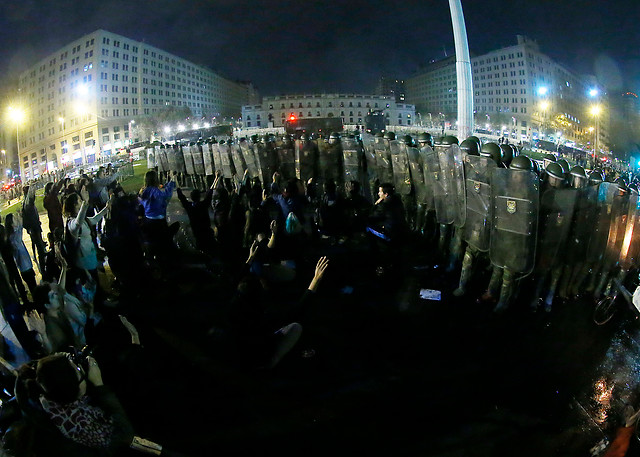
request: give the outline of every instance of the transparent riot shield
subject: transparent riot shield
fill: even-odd
[[[146,149],[147,159],[147,166],[149,169],[153,169],[157,166],[155,148],[148,148]]]
[[[165,149],[163,145],[156,145],[155,148],[156,160],[158,168],[158,172],[165,172],[169,171],[168,163]]]
[[[491,186],[490,182],[491,176],[496,167],[496,163],[490,158],[472,155],[466,155],[464,163],[466,202],[466,218],[462,236],[464,240],[478,251],[485,252],[489,250],[490,244],[491,212]]]
[[[343,164],[343,154],[341,141],[338,140],[332,143],[323,141],[318,141],[319,159],[318,158],[319,164],[318,169],[319,173],[319,177],[326,181],[332,181],[339,186],[343,184],[343,172],[342,168]]]
[[[390,148],[388,142],[381,138],[375,138],[374,143],[374,147],[376,158],[377,176],[380,183],[393,183],[393,173]]]
[[[435,154],[431,146],[427,145],[419,149],[419,159],[415,161],[416,164],[421,164],[423,174],[424,188],[424,193],[421,199],[425,205],[427,210],[435,210],[434,191],[434,183],[428,163],[427,157]],[[418,165],[416,165],[416,174],[419,172]],[[439,170],[439,163],[436,169]]]
[[[617,187],[614,183],[604,182],[597,185],[597,195],[595,216],[590,225],[592,232],[587,249],[586,258],[587,262],[592,263],[600,263],[603,259],[607,245],[612,217],[614,198],[618,191]]]
[[[167,157],[168,167],[171,172],[178,171],[177,167],[177,163],[175,150],[172,146],[168,145],[167,145],[165,149],[165,152]]]
[[[442,174],[442,178],[446,183],[444,187],[447,193],[446,197],[448,205],[453,206],[454,218],[453,223],[456,227],[460,228],[464,225],[466,216],[466,199],[464,175],[464,167],[461,150],[457,144],[449,145],[436,145],[434,149],[438,156],[440,163],[440,169]]]
[[[254,179],[259,177],[258,169],[256,163],[253,151],[249,143],[245,140],[241,140],[239,144],[240,150],[248,171],[247,175],[250,179]]]
[[[318,157],[318,146],[312,141],[308,141],[296,140],[295,146],[296,158],[296,177],[300,179],[306,183],[309,179],[317,177]]]
[[[209,142],[203,143],[203,163],[206,176],[211,176],[215,174],[215,165],[214,165],[212,149],[213,144]]]
[[[378,172],[376,156],[375,147],[375,139],[372,135],[366,134],[363,137],[363,144],[367,175],[366,179],[371,182],[379,179]]]
[[[220,170],[222,173],[222,164],[221,149],[221,145],[217,143],[213,143],[211,146],[212,154],[214,165],[214,173],[215,175],[215,171]]]
[[[356,181],[362,184],[362,169],[360,161],[361,153],[361,146],[355,138],[344,138],[342,142],[343,168],[344,172],[344,182]]]
[[[540,197],[537,253],[536,270],[541,273],[558,265],[564,264],[565,260],[560,254],[561,247],[566,247],[567,239],[573,218],[574,211],[578,195],[578,190],[573,188],[558,189],[550,187],[543,192]]]
[[[598,186],[590,186],[576,190],[578,194],[574,212],[573,221],[567,239],[567,246],[566,253],[563,258],[567,265],[572,266],[583,263],[586,259],[588,247],[592,236],[594,232],[594,222],[598,216],[597,210],[598,192]]]
[[[616,191],[614,194],[608,238],[604,257],[602,263],[605,270],[613,268],[619,261],[622,249],[628,218],[628,214],[631,195],[627,190],[623,191],[615,184]]]
[[[203,147],[207,145],[197,143],[197,144],[193,145],[191,149],[192,153],[192,157],[193,161],[195,174],[201,176],[205,175],[204,161],[203,152]]]
[[[448,195],[452,194],[448,187],[450,181],[444,179],[444,174],[441,170],[441,166],[438,153],[434,150],[427,146],[423,148],[424,153],[424,164],[427,171],[426,180],[432,190],[434,207],[436,214],[436,219],[439,224],[452,224],[455,219],[455,207],[448,200]]]
[[[245,170],[248,170],[241,150],[239,144],[233,143],[230,147],[231,156],[235,171],[240,180],[244,175]]]
[[[222,144],[219,144],[219,148],[221,161],[221,170],[224,178],[232,178],[235,173],[235,170],[231,156],[231,151],[229,145],[226,143]]]
[[[621,249],[619,262],[622,269],[627,271],[633,268],[637,268],[640,264],[640,200],[637,192],[633,189],[629,195],[627,219],[626,227]]]
[[[539,207],[539,178],[534,172],[519,170],[500,169],[496,168],[493,172],[491,178],[491,190],[492,224],[490,238],[490,258],[493,265],[523,275],[529,274],[534,269]]]
[[[258,143],[253,145],[253,149],[256,165],[258,172],[258,176],[263,186],[263,188],[267,188],[273,178],[269,174],[269,170],[268,165],[266,159],[266,153],[265,149],[263,145]]]
[[[401,195],[408,195],[411,191],[411,175],[408,157],[405,145],[397,140],[394,140],[389,142],[394,184],[396,192]]]
[[[188,144],[183,144],[182,147],[183,155],[185,166],[186,174],[190,176],[195,175],[195,171],[192,152],[192,149],[195,148],[195,143],[194,145]]]
[[[292,142],[288,144],[282,144],[277,150],[278,161],[279,165],[278,168],[279,172],[285,180],[291,179],[296,177],[296,152],[295,147]]]
[[[182,149],[179,144],[175,144],[173,147],[173,152],[175,156],[176,164],[176,171],[180,173],[185,173],[186,171],[185,163],[183,154]]]

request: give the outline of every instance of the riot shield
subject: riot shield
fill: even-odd
[[[242,152],[238,144],[234,143],[230,145],[230,151],[233,164],[237,177],[241,180],[244,175],[244,173],[247,169]]]
[[[535,256],[539,206],[539,180],[537,175],[533,172],[521,170],[512,170],[495,168],[491,177],[491,190],[492,224],[490,238],[490,257],[492,264],[500,268],[506,268],[512,272],[527,275],[532,271],[535,263]]]
[[[178,171],[177,169],[177,165],[175,149],[170,145],[167,145],[165,149],[166,157],[167,157],[168,167],[171,172]]]
[[[566,255],[563,256],[567,265],[573,266],[583,263],[586,259],[588,247],[592,236],[594,232],[594,223],[597,219],[598,186],[589,186],[578,190],[578,195],[575,207],[572,225],[567,238],[567,244]]]
[[[614,183],[604,182],[597,185],[597,198],[596,203],[595,216],[590,224],[592,232],[587,249],[586,256],[587,263],[600,263],[603,259],[607,245],[612,216],[613,202],[618,189]]]
[[[426,145],[418,150],[419,157],[414,163],[413,159],[409,164],[413,163],[416,165],[412,165],[412,177],[417,176],[421,167],[423,175],[424,188],[416,189],[418,201],[423,203],[426,207],[427,210],[435,210],[434,191],[434,180],[432,177],[428,164],[427,157],[435,154],[431,146]],[[418,178],[414,179],[414,183],[417,182]],[[439,166],[438,164],[437,170],[439,170]],[[413,174],[415,168],[415,175]]]
[[[408,195],[411,191],[411,175],[408,158],[405,144],[404,144],[396,140],[394,140],[389,142],[392,165],[393,177],[393,182],[397,193],[401,195]]]
[[[324,142],[324,141],[318,144],[319,154],[319,171],[320,177],[327,181],[331,180],[339,186],[343,185],[343,175],[342,164],[343,155],[342,146],[340,140],[334,143]]]
[[[285,180],[291,179],[296,177],[296,152],[294,148],[292,143],[287,144],[283,143],[280,147],[277,148],[277,154],[279,166],[278,167],[279,172]]]
[[[633,189],[629,196],[629,202],[626,228],[621,250],[619,263],[621,268],[628,271],[633,268],[637,268],[640,264],[640,200],[637,192]]]
[[[194,165],[194,170],[196,175],[205,175],[204,161],[203,154],[203,148],[207,145],[203,144],[199,144],[197,143],[191,147],[193,163]]]
[[[564,256],[560,257],[560,248],[565,246],[569,232],[578,195],[578,190],[573,188],[556,188],[550,187],[543,192],[540,197],[537,253],[536,272],[541,273],[565,262]]]
[[[219,144],[219,148],[221,161],[221,170],[224,178],[232,178],[235,173],[235,170],[231,156],[231,151],[229,145],[226,143],[222,144]]]
[[[248,172],[248,176],[251,180],[259,177],[258,169],[256,163],[255,157],[250,145],[246,140],[241,140],[239,144],[240,150],[247,168]]]
[[[209,142],[207,142],[202,145],[203,147],[203,163],[204,167],[205,175],[210,176],[215,175],[215,167],[213,159],[212,146],[214,145]]]
[[[269,170],[266,155],[266,151],[264,145],[258,143],[253,145],[252,149],[253,149],[256,166],[258,173],[258,177],[260,180],[263,188],[267,188],[272,180],[272,176],[269,175]]]
[[[296,140],[295,144],[296,160],[296,177],[306,183],[309,179],[317,177],[318,159],[318,146],[312,141]]]
[[[211,146],[214,166],[214,173],[215,175],[215,171],[222,171],[221,145],[217,143],[213,143]]]
[[[496,167],[496,162],[484,156],[466,155],[464,163],[466,202],[466,219],[462,236],[464,240],[478,251],[485,252],[489,250],[490,244],[491,212],[491,176]]]
[[[433,192],[433,198],[434,208],[436,212],[436,219],[439,224],[452,224],[455,219],[455,207],[448,200],[447,196],[451,194],[450,190],[448,189],[449,181],[445,180],[442,172],[438,153],[428,146],[422,149],[424,150],[428,148],[427,152],[424,156],[424,161],[425,167],[428,171],[426,178]]]
[[[183,154],[182,149],[179,144],[175,144],[172,149],[175,156],[176,164],[176,171],[180,173],[185,173],[186,171],[185,163]]]
[[[152,169],[156,167],[157,166],[155,148],[148,148],[146,149],[147,157],[147,165],[148,169]]]
[[[165,172],[169,171],[168,160],[167,162],[166,151],[164,145],[156,145],[155,148],[156,160],[158,168],[158,172]]]
[[[192,153],[192,149],[195,148],[195,145],[185,144],[182,145],[182,149],[185,166],[186,174],[190,176],[195,175],[195,171]]]
[[[604,270],[607,270],[614,267],[620,259],[628,218],[628,214],[631,195],[628,191],[622,192],[615,183],[613,184],[616,189],[613,200],[608,238],[604,257],[602,262]]]
[[[461,150],[457,144],[449,145],[436,145],[434,149],[438,156],[440,164],[440,170],[442,174],[442,180],[446,183],[444,188],[447,193],[446,197],[448,205],[451,205],[454,217],[453,223],[456,227],[460,228],[464,225],[466,216],[466,199],[464,175],[464,167]]]
[[[376,160],[377,176],[380,183],[394,183],[390,148],[388,142],[381,138],[375,138],[374,143],[375,156]]]
[[[375,138],[371,135],[367,134],[363,136],[363,143],[364,153],[367,175],[367,180],[372,182],[379,179],[375,149]]]
[[[342,141],[343,167],[344,173],[344,182],[356,181],[362,184],[361,182],[362,174],[362,169],[360,164],[361,148],[358,142],[355,138],[344,138]]]

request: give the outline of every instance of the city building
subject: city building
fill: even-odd
[[[136,41],[104,30],[98,30],[74,41],[39,61],[20,75],[18,104],[24,113],[24,120],[18,130],[21,174],[23,179],[35,178],[44,172],[69,165],[91,163],[101,156],[113,154],[133,141],[131,133],[136,121],[155,114],[167,107],[188,107],[194,118],[210,120],[239,116],[243,105],[247,103],[254,90],[252,85],[231,81],[208,69],[145,43]]]
[[[262,103],[258,105],[247,105],[242,107],[242,120],[245,128],[283,127],[286,120],[293,116],[297,118],[322,118],[341,117],[343,124],[364,125],[366,115],[371,111],[379,110],[383,111],[387,119],[387,125],[398,126],[410,126],[415,124],[415,106],[410,104],[397,103],[394,97],[379,95],[340,94],[305,94],[303,95],[290,95],[266,96],[262,98]]]
[[[401,79],[382,76],[379,80],[374,93],[377,95],[384,95],[389,96],[394,98],[397,103],[405,103],[406,94],[405,93],[405,82]]]
[[[471,58],[474,93],[475,128],[507,135],[515,141],[528,141],[539,138],[561,143],[585,144],[595,142],[603,152],[608,144],[609,112],[605,91],[593,78],[577,75],[541,52],[537,43],[523,36],[517,35],[517,44],[496,50]],[[416,105],[416,111],[421,114],[423,122],[439,126],[445,122],[454,122],[457,115],[457,85],[455,56],[426,65],[405,81],[407,101]]]

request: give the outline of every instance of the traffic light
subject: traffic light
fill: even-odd
[[[292,113],[289,118],[290,122],[291,120],[292,122],[296,120],[296,118],[294,114]]]

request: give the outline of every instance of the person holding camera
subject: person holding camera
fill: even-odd
[[[95,359],[80,353],[59,352],[45,357],[21,367],[16,388],[16,396],[27,425],[32,431],[31,440],[17,439],[14,445],[31,447],[30,451],[37,455],[58,456],[94,456],[112,455],[120,450],[130,446],[134,437],[133,428],[120,402],[108,387],[104,385],[100,369]]]

